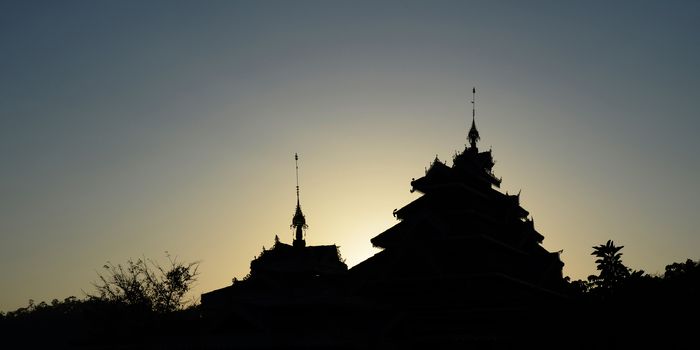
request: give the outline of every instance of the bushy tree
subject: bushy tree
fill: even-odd
[[[135,260],[129,259],[125,265],[108,262],[103,266],[105,273],[98,273],[99,281],[92,283],[98,294],[88,296],[94,299],[141,307],[160,313],[172,312],[190,305],[184,298],[196,281],[198,274],[199,262],[183,263],[172,257],[166,252],[170,265],[164,267],[150,259],[142,258]]]
[[[690,259],[688,259],[684,262],[673,263],[666,266],[665,269],[664,278],[668,280],[676,280],[690,278],[696,278],[700,277],[700,261],[696,262]]]
[[[625,246],[615,246],[613,240],[608,240],[606,244],[594,246],[591,254],[599,258],[596,260],[597,268],[600,271],[598,276],[590,276],[589,281],[593,283],[594,288],[601,289],[605,291],[610,291],[621,284],[624,280],[630,276],[631,270],[622,263],[622,255],[621,250]]]
[[[677,301],[684,299],[689,302],[695,299],[695,305],[698,305],[697,299],[698,301],[697,295],[700,295],[700,261],[695,261],[688,259],[684,262],[678,262],[666,266],[664,276],[665,284],[669,294],[673,294]]]

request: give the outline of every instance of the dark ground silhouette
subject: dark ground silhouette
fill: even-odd
[[[321,307],[308,307],[309,303],[317,306],[323,295],[297,297],[305,294],[303,289],[267,309],[247,311],[264,322],[265,328],[256,327],[254,323],[234,318],[224,320],[203,318],[201,306],[163,313],[139,306],[90,298],[82,299],[72,297],[47,303],[35,303],[0,316],[0,339],[3,348],[21,347],[26,348],[171,348],[178,349],[201,348],[215,349],[294,348],[329,348],[348,349],[371,348],[446,348],[465,347],[495,349],[534,347],[538,348],[613,349],[660,347],[666,349],[695,348],[698,343],[697,316],[700,311],[700,262],[689,260],[667,265],[665,275],[631,274],[609,289],[599,282],[600,275],[585,281],[566,281],[562,299],[517,307],[476,303],[475,307],[443,309],[399,306],[395,304],[369,303],[351,298],[335,303],[327,302]],[[340,282],[325,281],[324,290]],[[316,287],[299,281],[312,291]],[[416,279],[416,290],[420,290],[420,280]]]

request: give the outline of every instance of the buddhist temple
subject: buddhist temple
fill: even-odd
[[[262,346],[270,348],[300,347],[349,348],[446,348],[465,347],[508,348],[523,345],[538,346],[540,334],[563,327],[557,323],[556,310],[566,298],[562,292],[565,283],[562,274],[563,264],[557,252],[550,252],[541,246],[544,236],[537,231],[528,211],[520,205],[520,194],[513,195],[499,191],[502,180],[495,175],[492,152],[479,149],[480,134],[476,126],[475,89],[473,89],[471,126],[466,133],[465,150],[455,153],[450,166],[436,156],[423,176],[410,182],[412,192],[417,191],[422,196],[392,213],[399,222],[370,240],[381,251],[348,270],[335,246],[307,246],[305,240],[307,222],[300,205],[297,167],[297,202],[291,225],[295,235],[292,244],[281,243],[276,236],[274,246],[252,261],[250,275],[230,286],[201,295],[205,319],[216,320],[225,329],[250,330],[251,334],[271,334],[287,343],[264,342]],[[248,343],[253,348],[261,343]]]
[[[347,268],[336,245],[328,245],[314,246],[306,244],[305,236],[308,226],[300,204],[298,178],[298,155],[295,154],[297,177],[296,195],[297,201],[290,228],[295,232],[292,245],[281,242],[276,235],[271,249],[265,249],[251,262],[249,275],[240,280],[233,278],[233,285],[202,294],[201,298],[203,315],[207,319],[216,323],[215,326],[252,334],[287,331],[295,325],[302,326],[301,320],[307,320],[304,325],[312,328],[317,326],[314,322],[324,319],[311,317],[318,312],[326,312],[338,299],[340,284],[344,283]]]
[[[506,340],[511,335],[534,326],[522,321],[536,315],[546,315],[552,301],[560,300],[564,281],[562,275],[563,264],[557,252],[548,252],[541,244],[544,238],[536,229],[528,211],[520,206],[520,196],[505,194],[498,190],[502,182],[492,171],[494,162],[491,151],[482,151],[477,147],[480,138],[473,106],[471,125],[464,150],[455,154],[450,167],[436,156],[423,176],[410,182],[412,190],[423,195],[393,213],[399,223],[371,239],[371,244],[383,250],[350,269],[350,277],[354,295],[361,295],[370,307],[384,310],[375,320],[383,319],[385,335],[396,343],[425,341],[425,346],[441,344],[449,347],[474,343],[470,341],[451,343],[450,339],[493,335]]]
[[[411,181],[412,191],[418,191],[422,196],[400,209],[394,211],[394,216],[401,222],[371,239],[373,245],[384,250],[351,269],[356,273],[361,273],[368,278],[376,276],[377,285],[398,288],[407,283],[412,284],[418,275],[422,280],[435,279],[440,281],[439,285],[454,284],[467,288],[470,293],[476,292],[472,280],[498,279],[519,288],[541,292],[556,291],[562,282],[562,263],[557,252],[549,252],[541,246],[544,237],[537,232],[527,210],[520,206],[520,195],[505,194],[497,190],[502,181],[493,174],[494,161],[490,151],[480,151],[477,146],[480,136],[475,124],[474,112],[467,138],[469,144],[463,151],[453,155],[453,166],[448,166],[436,156],[423,177]]]

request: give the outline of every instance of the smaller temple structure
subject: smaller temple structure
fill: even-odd
[[[328,324],[323,317],[313,317],[320,313],[327,313],[338,301],[338,297],[348,269],[342,258],[336,245],[311,246],[306,244],[305,235],[308,226],[300,204],[298,178],[298,155],[295,154],[297,184],[296,188],[297,200],[295,212],[290,226],[294,233],[292,245],[281,242],[275,235],[274,245],[269,249],[265,249],[250,263],[250,273],[244,278],[240,280],[234,278],[232,285],[206,293],[201,296],[203,316],[229,332],[235,330],[246,333],[287,332],[305,327],[317,329],[320,325],[314,323],[322,320]]]
[[[292,245],[282,243],[276,235],[272,249],[262,251],[260,256],[252,261],[250,277],[264,276],[268,279],[297,281],[312,278],[342,274],[347,271],[347,266],[341,260],[337,245],[306,246],[305,236],[307,228],[306,218],[301,209],[298,180],[298,154],[295,154],[297,184],[296,188],[297,204],[290,228],[294,230],[294,237]]]

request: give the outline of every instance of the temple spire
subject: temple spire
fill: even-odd
[[[295,229],[295,236],[293,242],[293,246],[298,247],[305,247],[304,235],[304,231],[308,226],[306,224],[305,217],[302,212],[300,204],[299,186],[298,163],[298,155],[299,154],[295,153],[296,180],[296,189],[297,203],[295,213],[293,217],[291,227]]]
[[[296,190],[297,204],[298,206],[300,201],[299,198],[299,186],[298,177],[299,179],[298,170],[298,155],[299,154],[295,153],[295,160],[296,178]]]
[[[473,88],[473,94],[471,104],[472,102],[472,124],[470,129],[468,133],[468,139],[470,146],[470,148],[476,149],[476,144],[480,139],[480,137],[477,128],[476,130],[475,119],[475,93],[476,91],[474,86]]]

